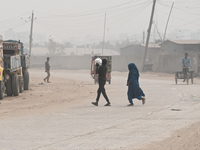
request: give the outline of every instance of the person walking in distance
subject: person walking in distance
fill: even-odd
[[[45,83],[47,80],[47,83],[50,83],[49,79],[50,75],[50,67],[49,62],[50,58],[48,57],[47,56],[47,61],[45,63],[45,72],[47,73],[47,77],[45,78],[44,79]]]
[[[189,72],[189,69],[191,65],[191,61],[189,56],[188,58],[188,53],[185,53],[185,57],[182,58],[182,64],[184,79],[183,81],[184,83],[187,75],[187,72]]]
[[[108,60],[104,59],[102,61],[102,66],[98,66],[100,65],[97,63],[96,64],[96,74],[98,74],[98,78],[99,88],[98,87],[96,102],[92,102],[93,105],[98,106],[99,99],[101,94],[102,93],[104,97],[107,102],[108,103],[103,106],[111,106],[111,104],[108,98],[104,87],[106,83],[106,78],[107,68],[106,63],[107,65],[107,61]]]
[[[137,98],[138,100],[142,100],[142,103],[144,106],[145,102],[145,95],[139,85],[139,72],[135,64],[134,63],[130,63],[128,66],[129,71],[127,83],[128,89],[127,96],[128,94],[128,99],[130,104],[126,106],[134,106],[133,101],[132,99]]]

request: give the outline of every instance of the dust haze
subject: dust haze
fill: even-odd
[[[152,10],[153,0],[100,0],[23,0],[1,1],[0,33],[4,40],[16,40],[22,42],[24,46],[24,54],[30,55],[29,82],[29,89],[16,96],[6,96],[0,102],[0,149],[5,150],[15,149],[20,150],[55,150],[120,150],[187,150],[199,149],[200,133],[200,96],[199,92],[200,86],[200,21],[199,0],[189,1],[185,0],[156,0],[155,10],[152,25],[148,47],[146,47],[151,14]],[[111,69],[111,83],[106,83],[105,88],[111,103],[111,107],[104,107],[106,102],[101,95],[98,107],[92,105],[96,97],[98,85],[90,75],[93,70],[92,61],[93,56],[109,56]],[[145,106],[141,101],[134,99],[134,107],[128,107],[127,89],[128,63],[135,63],[139,70],[139,83],[145,94],[146,100]],[[183,83],[182,60],[186,52],[190,58],[191,64],[186,81]],[[50,84],[43,80],[48,75],[45,71],[45,63],[48,56],[50,60]],[[30,53],[30,41],[31,19],[33,24],[32,48]]]

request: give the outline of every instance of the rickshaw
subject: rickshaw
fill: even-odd
[[[93,80],[94,78],[94,84],[98,83],[98,74],[96,74],[96,69],[95,60],[96,58],[105,59],[107,60],[107,67],[106,80],[110,85],[111,83],[111,76],[112,62],[112,57],[110,56],[94,56],[92,57],[91,66],[91,71],[90,73]]]
[[[186,83],[189,84],[189,79],[191,79],[191,83],[193,84],[194,76],[194,71],[188,71],[186,75]],[[184,76],[183,71],[178,71],[176,72],[175,73],[175,82],[177,85],[178,79],[184,79]]]

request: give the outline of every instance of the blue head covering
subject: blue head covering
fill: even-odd
[[[130,63],[128,66],[129,71],[136,75],[138,78],[139,76],[139,72],[137,67],[134,63]]]

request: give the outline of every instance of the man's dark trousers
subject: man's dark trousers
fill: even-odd
[[[98,102],[101,94],[101,92],[108,103],[109,101],[109,100],[105,91],[104,84],[105,86],[106,80],[105,82],[103,81],[104,82],[99,82],[99,87],[97,92],[98,94],[96,100]]]
[[[187,76],[187,72],[189,72],[189,68],[183,68],[183,70],[184,80],[185,80]]]

